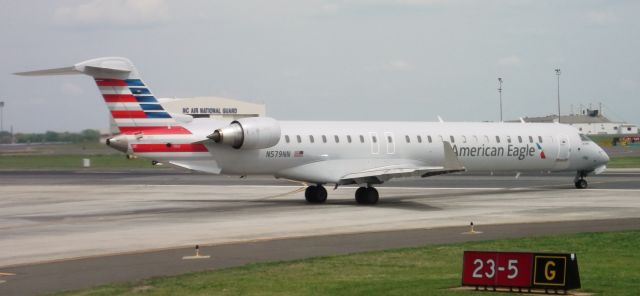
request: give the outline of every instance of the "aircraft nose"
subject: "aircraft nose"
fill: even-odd
[[[600,148],[599,151],[600,162],[603,164],[607,164],[608,163],[610,159],[608,155],[604,150]]]

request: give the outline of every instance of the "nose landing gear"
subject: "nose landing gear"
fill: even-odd
[[[574,184],[577,189],[585,189],[588,187],[588,183],[585,179],[585,178],[587,174],[584,172],[578,171],[578,172],[575,178],[574,179]]]

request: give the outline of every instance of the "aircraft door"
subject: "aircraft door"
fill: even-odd
[[[379,154],[380,147],[379,142],[380,140],[377,133],[375,132],[369,132],[371,147],[371,153],[374,154]]]
[[[389,132],[385,132],[384,135],[385,135],[386,149],[386,153],[389,154],[394,154],[395,152],[395,141],[393,133]]]
[[[567,136],[561,134],[558,138],[558,142],[559,148],[558,152],[557,161],[566,161],[569,159],[570,151],[570,144]]]

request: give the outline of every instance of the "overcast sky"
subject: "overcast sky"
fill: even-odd
[[[439,114],[445,121],[479,121],[499,119],[497,77],[503,77],[504,119],[556,113],[556,67],[561,68],[561,96],[563,113],[570,111],[570,105],[603,103],[605,116],[639,124],[640,89],[640,1],[556,1],[334,0],[172,1],[166,0],[14,1],[0,0],[0,100],[5,101],[4,115],[5,130],[12,124],[17,132],[77,131],[87,128],[108,129],[108,113],[94,83],[87,76],[19,77],[9,73],[43,68],[68,66],[87,59],[104,56],[124,56],[132,60],[157,97],[220,96],[265,103],[268,115],[280,119],[311,120],[389,120],[434,121]]]

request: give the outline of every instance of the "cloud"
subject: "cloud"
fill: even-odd
[[[53,14],[53,19],[57,24],[72,26],[102,26],[133,27],[146,26],[158,24],[165,22],[169,19],[169,8],[167,3],[163,0],[93,0],[86,3],[70,6],[56,8]]]
[[[600,25],[604,25],[615,22],[617,21],[617,17],[614,13],[607,11],[597,11],[593,10],[585,13],[584,16],[587,21],[594,24]]]
[[[498,64],[504,66],[518,66],[522,64],[522,62],[520,58],[518,56],[514,55],[510,55],[510,56],[503,57],[498,60]]]

